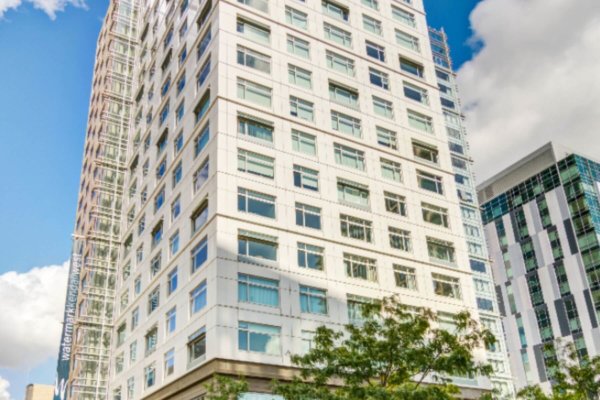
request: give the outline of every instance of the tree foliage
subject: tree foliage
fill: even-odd
[[[496,340],[488,330],[482,329],[465,311],[454,317],[455,331],[451,332],[437,327],[437,315],[426,309],[410,309],[400,304],[396,298],[386,298],[381,302],[363,307],[362,312],[364,319],[361,325],[347,325],[342,333],[323,326],[317,329],[312,348],[306,355],[294,355],[291,360],[300,370],[299,376],[290,383],[274,383],[274,392],[289,400],[321,399],[326,400],[441,400],[457,398],[458,389],[447,377],[458,376],[490,375],[490,367],[475,360],[473,354],[475,349],[492,344]]]
[[[546,393],[538,386],[529,386],[519,392],[518,397],[524,400],[600,400],[600,357],[590,358],[586,356],[579,356],[573,344],[563,345],[559,343],[547,345],[552,348],[557,347],[560,349],[559,356],[547,362],[547,370],[551,372],[552,389],[550,393]]]
[[[216,375],[205,387],[207,391],[205,398],[205,400],[237,400],[240,394],[248,391],[248,385],[244,378],[234,379],[220,375]]]

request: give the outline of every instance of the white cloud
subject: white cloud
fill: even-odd
[[[0,400],[11,400],[10,394],[8,390],[9,390],[10,384],[9,382],[0,376]]]
[[[85,0],[0,0],[0,19],[4,17],[4,15],[8,10],[12,9],[14,10],[21,6],[24,2],[30,4],[35,8],[44,11],[53,21],[56,17],[56,13],[63,11],[69,5],[81,8],[86,8],[86,4]]]
[[[0,313],[3,327],[0,331],[0,342],[2,346],[0,353],[0,368],[30,368],[42,362],[51,356],[57,356],[60,339],[68,273],[68,261],[61,265],[56,265],[34,268],[25,273],[9,272],[0,275]]]
[[[467,118],[472,150],[479,178],[486,178],[552,139],[585,154],[598,154],[600,150],[600,10],[597,0],[482,0],[471,15],[471,22],[475,35],[473,39],[483,44],[482,50],[459,70],[459,82],[464,109]]]

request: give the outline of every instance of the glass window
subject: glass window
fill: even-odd
[[[434,146],[426,144],[419,142],[413,141],[412,143],[413,153],[415,157],[433,164],[439,164],[439,153],[438,149]]]
[[[345,114],[340,113],[336,111],[331,111],[331,116],[332,128],[333,130],[348,134],[358,138],[362,137],[362,131],[361,120]]]
[[[290,96],[290,115],[307,121],[314,122],[314,103],[298,98],[294,96]]]
[[[240,211],[275,219],[275,202],[276,198],[273,196],[242,188],[238,188],[238,210]]]
[[[191,253],[191,261],[192,273],[193,273],[202,267],[206,261],[208,257],[208,248],[207,237],[204,237],[201,241],[192,248]]]
[[[168,101],[163,107],[160,112],[159,124],[162,125],[166,120],[168,116],[170,109],[170,105]]]
[[[367,31],[380,36],[382,35],[382,26],[381,21],[378,20],[367,15],[363,15],[363,28]]]
[[[357,206],[363,208],[369,208],[369,191],[368,186],[346,180],[345,179],[337,178],[337,184],[338,200],[342,203]]]
[[[416,27],[416,22],[415,15],[399,7],[392,5],[392,14],[395,19],[408,26],[412,27]]]
[[[340,224],[341,232],[342,236],[354,239],[365,241],[371,243],[373,242],[372,229],[372,222],[370,221],[343,214],[340,214]]]
[[[373,303],[374,299],[364,297],[351,294],[347,294],[347,303],[349,323],[357,325],[362,325],[365,319],[364,312],[364,307]]]
[[[199,155],[207,145],[210,139],[210,130],[208,122],[201,130],[194,140],[194,145],[195,157]]]
[[[300,298],[301,312],[304,313],[320,314],[325,315],[328,313],[327,296],[327,291],[325,290],[307,286],[300,285]]]
[[[239,255],[275,261],[277,258],[277,238],[272,236],[262,234],[243,230],[238,231],[238,253]]]
[[[448,209],[440,207],[427,203],[421,202],[423,221],[448,228],[449,226],[449,220]]]
[[[371,57],[382,62],[385,62],[385,49],[384,47],[368,41],[366,43],[366,54]]]
[[[388,91],[390,87],[389,82],[389,76],[388,74],[373,68],[369,67],[369,75],[370,83],[374,85],[382,88]]]
[[[400,288],[412,290],[417,290],[416,272],[415,268],[408,267],[394,264],[393,266],[394,270],[394,274],[396,286]]]
[[[418,38],[414,36],[399,30],[396,30],[395,33],[397,45],[398,44],[403,47],[413,51],[420,52],[420,43]]]
[[[207,158],[195,172],[193,178],[193,183],[194,193],[197,193],[198,191],[204,184],[207,181],[209,172],[209,159]],[[177,216],[180,210],[180,205],[178,203]]]
[[[281,355],[281,344],[280,342],[281,328],[273,326],[240,321],[239,323],[238,340],[238,350],[262,353],[270,355]]]
[[[397,137],[396,132],[377,126],[376,128],[377,138],[378,144],[385,147],[396,150],[398,148],[397,141]]]
[[[310,190],[317,191],[319,190],[318,179],[318,171],[301,166],[297,165],[294,165],[293,177],[294,179],[294,186]]]
[[[237,45],[237,63],[257,70],[266,73],[270,74],[271,70],[271,57],[267,55],[260,53],[250,49],[243,46]]]
[[[209,211],[208,206],[208,202],[209,201],[205,200],[192,212],[191,217],[192,233],[195,233],[202,229],[208,220]]]
[[[238,149],[238,171],[244,172],[268,178],[273,179],[275,171],[274,158],[240,149]]]
[[[156,381],[156,367],[153,363],[151,365],[144,368],[144,380],[145,388],[153,387]]]
[[[188,337],[187,350],[188,348],[188,362],[193,363],[194,361],[204,359],[206,352],[206,335],[205,328],[201,328]]]
[[[207,91],[203,96],[196,106],[194,110],[195,120],[196,123],[199,123],[203,118],[206,114],[210,105],[210,91]]]
[[[288,80],[290,84],[296,85],[303,88],[310,89],[312,88],[312,73],[309,71],[299,67],[289,64],[288,65]]]
[[[174,150],[174,154],[177,155],[181,150],[183,146],[183,132],[180,132],[176,137],[174,140],[173,144]]]
[[[296,202],[295,207],[296,225],[316,229],[321,229],[321,209],[319,208]]]
[[[174,307],[168,311],[165,316],[165,323],[166,331],[167,333],[171,333],[175,331],[176,327],[176,307]]]
[[[401,164],[384,158],[380,158],[381,172],[383,178],[391,180],[398,182],[402,182],[402,171]]]
[[[299,38],[291,35],[287,35],[287,51],[292,54],[296,55],[303,58],[310,58],[310,45],[308,41]]]
[[[162,239],[163,235],[163,226],[162,219],[152,230],[152,247],[154,247],[160,243]]]
[[[191,314],[195,314],[205,308],[207,304],[207,287],[206,280],[204,280],[190,292],[190,308]]]
[[[308,268],[318,270],[324,270],[324,248],[322,247],[312,245],[298,242],[298,266],[302,268]]]
[[[401,215],[402,216],[407,216],[407,211],[406,200],[404,196],[402,196],[388,192],[384,192],[384,195],[386,211]]]
[[[417,170],[417,181],[420,188],[426,190],[440,194],[443,194],[443,186],[442,177],[431,174],[423,171]]]
[[[239,302],[251,303],[261,305],[273,307],[279,307],[279,281],[250,275],[242,274],[238,274],[238,298]]]
[[[335,102],[341,104],[354,108],[358,108],[359,102],[358,103],[359,96],[357,91],[353,89],[348,88],[337,83],[329,82],[329,96],[330,100]]]
[[[354,149],[349,147],[334,143],[334,151],[335,159],[337,164],[363,171],[365,170],[365,153],[362,151]]]
[[[362,4],[375,10],[379,10],[379,4],[378,0],[361,0],[361,2]]]
[[[156,350],[157,341],[158,335],[158,330],[155,325],[153,328],[148,331],[145,336],[145,351],[146,355],[147,355]]]
[[[393,106],[392,102],[375,96],[373,96],[373,105],[375,114],[387,118],[394,119]]]
[[[377,273],[376,260],[360,256],[344,253],[343,258],[347,276],[353,278],[361,279],[370,281],[375,282],[377,281]]]
[[[269,6],[269,4],[267,0],[237,0],[238,2],[263,12],[268,12]]]
[[[171,219],[172,221],[176,219],[179,215],[181,211],[181,203],[180,196],[177,196],[176,198],[171,205]]]
[[[430,104],[429,103],[429,98],[427,90],[426,90],[415,85],[411,84],[407,82],[403,82],[403,88],[405,97],[426,105]]]
[[[177,93],[178,95],[182,92],[185,87],[186,81],[186,76],[184,72],[177,81]],[[210,58],[207,62],[209,65],[210,68]]]
[[[346,75],[351,76],[355,76],[355,64],[354,60],[332,52],[330,51],[326,51],[326,59],[328,68]]]
[[[415,129],[428,133],[433,133],[434,131],[433,125],[433,121],[431,117],[421,114],[411,110],[407,110],[408,120],[409,126]]]
[[[209,27],[207,31],[202,38],[197,48],[197,60],[200,60],[206,51],[210,43],[212,37],[211,28]]]
[[[176,266],[172,271],[169,272],[167,279],[167,295],[169,295],[175,291],[177,289],[178,285],[178,270]]]
[[[322,7],[323,13],[333,18],[346,22],[348,22],[349,16],[349,9],[346,7],[328,0],[322,0]]]
[[[183,172],[182,167],[182,161],[179,161],[179,162],[175,167],[172,173],[172,186],[175,187],[181,180]]]
[[[419,78],[424,78],[424,67],[420,64],[406,58],[400,56],[400,69],[405,72]]]
[[[456,299],[461,299],[462,297],[461,293],[460,282],[458,278],[448,276],[435,273],[432,273],[432,276],[434,292],[436,295],[448,297]]]
[[[391,248],[396,249],[407,252],[410,252],[412,248],[411,241],[410,232],[408,231],[392,227],[388,227],[389,239],[390,244]]]
[[[179,239],[179,231],[177,231],[170,237],[169,244],[169,251],[171,256],[175,255],[178,252],[180,240]]]
[[[273,142],[273,137],[274,127],[271,122],[260,119],[244,114],[238,114],[237,118],[238,126],[238,133],[243,136],[271,143]]]
[[[237,20],[237,32],[242,34],[249,39],[254,41],[260,43],[268,45],[270,42],[270,29],[267,27],[257,23],[249,21],[245,19],[239,18]]]
[[[237,81],[237,97],[240,99],[246,100],[260,106],[267,107],[271,107],[272,95],[272,89],[266,86],[255,83],[244,79],[238,78]]]
[[[429,237],[427,237],[427,244],[428,252],[430,259],[448,264],[455,264],[456,260],[455,257],[455,252],[454,245],[450,242],[445,241]]]
[[[302,153],[313,156],[317,154],[317,149],[316,136],[307,133],[292,129],[292,147],[294,151]]]
[[[348,48],[352,47],[352,37],[351,33],[328,23],[324,23],[324,28],[325,38],[331,41],[340,45]]]
[[[165,174],[167,166],[167,162],[166,157],[164,159],[160,161],[156,169],[156,176],[157,180],[160,180]]]
[[[308,28],[308,15],[305,13],[288,6],[285,7],[286,22],[289,24],[305,30]]]

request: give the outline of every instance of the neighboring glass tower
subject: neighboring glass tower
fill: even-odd
[[[483,231],[483,226],[476,196],[475,179],[473,171],[473,162],[470,156],[466,130],[463,122],[457,86],[446,35],[444,31],[430,28],[429,32],[433,57],[436,67],[436,75],[440,92],[440,100],[445,121],[452,166],[460,205],[461,217],[467,241],[470,266],[473,273],[473,285],[481,322],[496,335],[498,343],[487,350],[488,360],[494,370],[492,382],[502,398],[514,398],[515,394],[512,376],[505,344],[505,337],[495,291],[492,271]]]
[[[122,198],[132,92],[132,76],[135,46],[137,40],[136,21],[138,17],[138,7],[130,0],[113,0],[110,5],[98,41],[79,195],[67,300],[64,325],[59,358],[56,399],[106,399],[109,374],[109,361],[114,312],[113,308],[119,247],[121,243],[120,231]]]
[[[558,357],[554,340],[559,339],[564,343],[573,343],[580,356],[597,356],[600,350],[598,321],[600,306],[600,202],[600,164],[562,147],[549,143],[480,185],[479,196],[482,203],[485,232],[493,262],[496,289],[499,294],[512,368],[516,376],[516,386],[520,389],[527,385],[540,383],[549,389],[553,371],[547,368],[547,362]]]

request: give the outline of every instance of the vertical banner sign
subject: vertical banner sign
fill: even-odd
[[[74,239],[70,263],[63,326],[59,351],[54,396],[54,400],[65,400],[67,397],[67,388],[70,366],[71,354],[74,338],[74,325],[80,277],[80,273],[82,262],[82,239]]]

